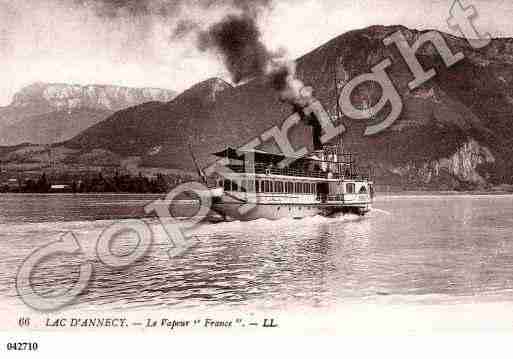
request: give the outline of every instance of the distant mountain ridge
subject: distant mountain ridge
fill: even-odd
[[[156,101],[167,102],[173,99],[176,95],[175,91],[155,88],[136,88],[108,85],[81,85],[54,83],[43,83],[39,82],[30,85],[23,88],[13,96],[13,100],[10,106],[20,108],[30,106],[35,103],[47,104],[50,107],[56,110],[72,110],[82,108],[87,108],[103,110],[118,111],[128,107],[152,101]]]
[[[67,140],[88,127],[97,123],[117,111],[147,102],[158,101],[166,102],[172,100],[176,95],[175,91],[155,88],[134,88],[106,85],[76,85],[38,82],[24,87],[13,96],[12,102],[9,106],[0,108],[0,145],[14,145],[22,142],[49,143]]]

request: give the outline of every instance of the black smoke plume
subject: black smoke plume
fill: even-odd
[[[273,57],[261,40],[261,34],[254,19],[246,15],[229,15],[220,22],[215,24],[206,31],[201,33],[199,39],[199,48],[204,51],[213,50],[217,52],[222,56],[226,67],[230,73],[234,83],[238,83],[256,76],[265,75],[268,64]]]
[[[276,61],[271,64],[271,69],[268,75],[270,86],[280,94],[280,99],[296,107],[303,108],[314,102],[313,93],[312,87],[306,87],[302,81],[297,77],[296,66],[296,62],[284,62]]]
[[[174,14],[179,5],[177,1],[157,0],[72,0],[75,5],[81,7],[93,9],[98,16],[111,19],[122,17],[141,17],[155,15],[161,15],[168,18]]]
[[[181,19],[177,24],[171,35],[171,41],[176,40],[182,40],[188,35],[195,32],[199,32],[201,31],[201,27],[198,22],[195,21],[190,19]]]
[[[135,17],[142,16],[151,16],[155,15],[167,18],[175,18],[178,14],[180,8],[189,5],[198,6],[205,9],[209,9],[221,6],[225,6],[241,12],[252,17],[256,17],[262,10],[271,6],[274,0],[71,0],[76,6],[82,7],[93,8],[99,16],[111,18],[131,16]],[[60,0],[64,3],[71,1],[69,0]]]

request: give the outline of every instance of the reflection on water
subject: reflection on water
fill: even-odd
[[[380,209],[365,217],[349,216],[329,219],[318,217],[300,220],[237,222],[212,224],[203,223],[191,233],[200,241],[195,247],[180,257],[170,260],[166,255],[166,241],[156,220],[148,219],[155,233],[156,244],[146,259],[124,270],[113,270],[95,261],[95,276],[88,289],[78,300],[77,306],[100,306],[107,309],[158,306],[187,307],[201,305],[249,305],[278,308],[297,305],[312,306],[325,306],[345,301],[366,300],[390,295],[398,296],[406,301],[427,295],[433,298],[460,298],[497,292],[508,298],[513,288],[513,244],[511,233],[513,226],[513,196],[427,196],[423,197],[398,197],[379,199],[376,207]],[[142,207],[155,197],[111,195],[107,198],[96,196],[2,196],[0,246],[0,294],[15,297],[14,276],[21,261],[35,248],[58,238],[60,234],[73,230],[83,243],[93,246],[99,234],[111,221],[90,218],[106,218],[112,209],[114,218],[140,212]],[[47,293],[64,289],[76,279],[78,266],[87,257],[58,257],[44,263],[36,272],[34,280],[40,291]],[[116,241],[117,250],[130,250],[136,239],[127,236]]]

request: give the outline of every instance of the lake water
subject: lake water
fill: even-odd
[[[34,274],[34,283],[41,292],[51,293],[66,289],[78,276],[78,264],[88,260],[94,263],[94,276],[87,289],[77,300],[73,307],[112,309],[141,308],[243,306],[249,305],[260,308],[325,307],[346,302],[371,302],[387,296],[402,302],[455,303],[493,295],[507,301],[513,300],[513,196],[480,196],[459,195],[455,196],[395,196],[378,198],[373,212],[365,217],[349,216],[334,218],[316,217],[302,220],[202,223],[190,232],[199,242],[181,257],[167,258],[165,237],[156,219],[145,219],[154,231],[155,245],[145,259],[123,269],[111,269],[95,259],[93,253],[75,256],[57,256],[40,265]],[[16,302],[15,275],[23,260],[36,249],[60,238],[64,233],[73,232],[85,247],[93,247],[101,232],[117,219],[142,216],[143,206],[158,197],[141,195],[10,195],[2,194],[0,200],[0,295],[10,302]],[[130,248],[135,239],[128,236],[118,241],[120,253]]]

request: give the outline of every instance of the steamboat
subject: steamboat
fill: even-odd
[[[330,216],[347,213],[353,213],[363,216],[371,210],[375,194],[371,168],[364,168],[357,166],[354,154],[343,151],[342,136],[338,136],[338,143],[322,142],[323,125],[326,121],[333,122],[318,100],[313,97],[310,87],[307,91],[291,91],[295,96],[281,96],[294,106],[294,112],[302,123],[311,128],[313,152],[306,156],[293,158],[278,154],[256,150],[246,151],[229,148],[214,154],[224,165],[228,173],[223,173],[214,178],[206,179],[193,157],[196,167],[209,188],[212,201],[212,209],[226,219],[246,220],[292,218],[299,219],[312,216]],[[342,121],[339,102],[337,100],[337,122],[340,126],[341,134],[345,131]],[[335,92],[338,88],[338,79],[335,73]],[[369,112],[369,118],[373,119],[374,115]],[[370,105],[366,110],[371,111]]]
[[[298,219],[317,215],[331,216],[343,213],[353,213],[363,216],[371,210],[374,197],[374,185],[371,178],[371,168],[363,169],[356,166],[353,154],[343,153],[338,145],[325,145],[307,156],[300,158],[288,158],[282,155],[255,150],[250,153],[229,148],[213,155],[223,159],[230,171],[230,176],[220,176],[211,179],[212,209],[226,219],[246,220],[291,218]]]

